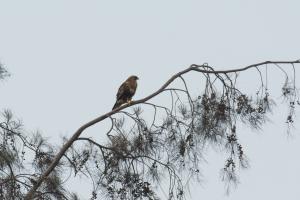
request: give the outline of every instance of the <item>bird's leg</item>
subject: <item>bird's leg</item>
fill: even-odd
[[[132,101],[131,99],[128,99],[127,102],[129,105],[133,102]]]

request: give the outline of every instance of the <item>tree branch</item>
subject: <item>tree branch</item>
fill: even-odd
[[[295,61],[268,61],[250,65],[242,68],[227,70],[219,70],[215,71],[207,65],[199,65],[193,64],[188,68],[182,71],[181,71],[174,75],[164,84],[158,90],[146,97],[142,99],[133,102],[129,104],[126,104],[107,113],[90,121],[79,128],[68,141],[64,144],[60,150],[54,158],[52,162],[47,169],[38,179],[36,183],[29,191],[25,197],[25,200],[31,200],[34,194],[39,187],[47,177],[55,168],[58,164],[61,159],[64,155],[66,151],[70,148],[74,141],[78,140],[79,137],[85,129],[89,128],[95,124],[100,122],[120,111],[126,108],[139,104],[144,103],[149,100],[156,96],[165,90],[174,80],[191,71],[195,71],[200,72],[204,74],[223,74],[234,73],[244,71],[253,68],[268,64],[293,64],[300,63],[300,59]]]

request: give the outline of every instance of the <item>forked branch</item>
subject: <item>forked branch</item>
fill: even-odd
[[[208,77],[213,73],[220,81],[225,83],[226,81],[230,80],[231,84],[224,84],[223,92],[225,96],[228,95],[228,91],[234,89],[229,85],[234,85],[232,81],[227,75],[232,73],[236,75],[236,73],[248,70],[252,68],[258,69],[258,67],[263,66],[269,64],[274,64],[274,66],[281,64],[291,64],[291,65],[300,63],[300,59],[295,61],[268,61],[250,65],[242,68],[226,70],[215,70],[211,67],[205,64],[203,65],[199,65],[193,64],[188,68],[175,74],[156,91],[148,96],[140,100],[134,101],[130,104],[126,104],[107,113],[94,119],[80,127],[72,136],[61,148],[60,150],[53,159],[50,165],[36,181],[36,182],[29,191],[26,196],[24,200],[29,200],[34,199],[36,191],[40,186],[46,179],[59,163],[61,159],[76,140],[78,140],[83,131],[88,128],[108,118],[115,114],[124,109],[138,104],[142,104],[153,98],[163,92],[168,91],[167,87],[176,79],[179,78],[184,82],[186,88],[186,84],[182,76],[187,73],[192,71],[199,72],[203,74]],[[233,134],[229,139],[233,143],[227,145],[232,145],[232,151],[236,150],[236,147],[241,153],[242,151]],[[230,157],[228,160],[228,169],[234,169],[232,162]],[[246,97],[242,96],[237,100],[242,103],[247,101]],[[187,92],[191,106],[193,106],[193,103],[189,94],[187,90],[181,90]],[[224,108],[220,107],[219,109],[224,112],[225,106]],[[246,108],[240,107],[241,112]],[[209,81],[208,84],[212,84],[213,81]],[[236,127],[232,127],[232,132],[234,133],[234,128]],[[186,138],[186,142],[188,142],[190,138]],[[177,91],[171,90],[171,93]],[[289,89],[287,84],[286,90]],[[85,138],[86,141],[90,139]],[[190,129],[194,129],[191,126]],[[105,148],[102,145],[101,148]],[[229,99],[231,97],[226,97]],[[222,106],[222,104],[219,105]],[[194,111],[191,112],[194,113]]]

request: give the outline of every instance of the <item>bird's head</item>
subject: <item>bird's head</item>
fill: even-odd
[[[136,76],[134,75],[131,76],[127,79],[130,80],[135,80],[135,81],[140,79]]]

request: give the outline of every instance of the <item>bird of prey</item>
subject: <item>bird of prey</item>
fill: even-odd
[[[132,75],[124,82],[122,84],[119,88],[119,89],[116,96],[116,102],[113,107],[113,111],[116,108],[120,107],[122,104],[126,103],[130,103],[132,98],[136,91],[137,85],[137,80],[140,78],[136,77],[138,76]]]

